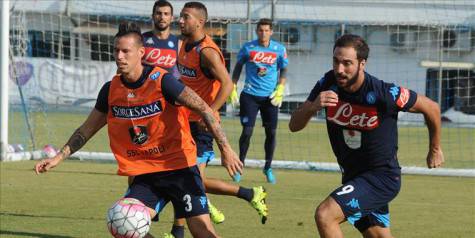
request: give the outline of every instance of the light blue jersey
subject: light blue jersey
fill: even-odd
[[[246,77],[243,91],[252,95],[266,97],[271,95],[277,84],[280,69],[287,67],[288,63],[287,55],[285,47],[281,44],[275,41],[271,40],[268,47],[260,46],[258,40],[254,40],[246,43],[241,49],[237,57],[238,61],[246,66]]]

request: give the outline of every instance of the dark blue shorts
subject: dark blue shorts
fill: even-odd
[[[197,163],[199,164],[206,163],[206,164],[212,160],[215,156],[213,148],[213,139],[214,139],[211,133],[210,132],[201,130],[197,122],[190,122],[190,127],[191,133],[196,145],[197,149]]]
[[[273,129],[277,129],[278,113],[278,107],[271,104],[271,101],[269,97],[263,97],[251,95],[244,92],[242,92],[240,96],[240,117],[241,125],[247,127],[254,127],[256,119],[257,113],[259,110],[263,123],[263,127]]]
[[[136,176],[131,184],[125,197],[135,198],[139,200],[149,207],[155,210],[158,215],[168,202],[172,202],[174,209],[176,218],[184,218],[196,216],[209,213],[207,199],[202,181],[200,175],[199,170],[197,166],[171,171],[160,172],[140,175]]]
[[[394,199],[398,193],[401,185],[400,174],[396,172],[386,171],[369,171],[359,175],[345,183],[340,187],[333,191],[330,195],[338,203],[349,223],[353,224],[361,233],[372,226],[390,227],[389,209],[388,205],[390,201]]]

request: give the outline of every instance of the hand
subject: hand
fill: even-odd
[[[428,168],[436,168],[441,167],[444,162],[444,156],[442,151],[440,147],[433,149],[431,148],[427,156],[427,164]]]
[[[334,106],[336,106],[338,102],[338,95],[333,91],[329,90],[327,91],[322,91],[317,97],[312,104],[312,105],[316,111],[318,111],[325,107]]]
[[[237,86],[238,85],[234,84],[234,87],[232,91],[227,100],[227,102],[231,104],[233,106],[231,107],[236,107],[239,103],[239,97],[237,91]]]
[[[283,99],[283,95],[285,87],[283,84],[278,84],[273,93],[270,95],[271,103],[271,104],[280,108],[282,104]]]
[[[228,173],[231,177],[232,179],[237,173],[242,174],[243,163],[240,161],[236,153],[232,150],[230,146],[226,146],[221,152],[221,164],[227,169]]]
[[[62,153],[58,153],[57,155],[51,158],[44,159],[37,163],[34,168],[37,175],[41,173],[44,173],[55,167],[59,164],[62,159]]]

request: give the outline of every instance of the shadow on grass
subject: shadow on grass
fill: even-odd
[[[0,236],[3,235],[8,235],[21,236],[30,237],[47,238],[72,238],[72,236],[55,235],[38,233],[29,232],[15,231],[0,230]]]
[[[116,176],[118,174],[114,172],[100,172],[82,171],[78,171],[60,170],[53,170],[48,172],[49,173],[55,173],[74,174],[81,174],[100,175],[108,175],[106,176],[112,175]],[[27,171],[32,173],[33,174],[35,173],[33,169],[6,169],[4,170],[13,171]]]
[[[81,220],[85,220],[89,221],[91,220],[104,221],[104,219],[89,217],[76,217],[78,216],[73,217],[61,216],[43,215],[24,214],[10,213],[4,212],[0,212],[0,216],[8,216],[21,217],[40,218],[45,218],[62,219]]]

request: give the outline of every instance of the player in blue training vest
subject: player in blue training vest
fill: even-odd
[[[321,237],[343,237],[339,224],[346,220],[357,228],[364,237],[392,237],[389,227],[390,223],[388,203],[398,195],[401,184],[401,170],[397,158],[397,120],[399,110],[423,114],[429,131],[430,142],[426,165],[430,168],[438,168],[444,163],[444,157],[440,144],[441,122],[439,105],[433,101],[406,88],[382,81],[364,71],[369,53],[369,47],[361,37],[354,35],[344,35],[335,42],[333,53],[333,70],[329,71],[316,84],[306,101],[292,115],[289,125],[290,131],[295,132],[304,128],[314,114],[324,108],[326,116],[327,129],[332,148],[342,172],[342,185],[331,193],[316,209],[315,220]]]
[[[276,132],[278,117],[278,109],[282,104],[288,61],[285,47],[276,41],[271,40],[272,30],[272,20],[264,18],[257,23],[256,31],[258,39],[246,43],[241,49],[237,57],[237,62],[234,69],[232,79],[234,83],[234,89],[229,98],[232,104],[240,103],[240,120],[243,127],[239,142],[240,155],[240,160],[244,163],[248,151],[249,145],[258,111],[260,111],[266,136],[264,145],[266,162],[263,171],[269,183],[275,183],[276,179],[272,171],[271,165],[276,144]],[[244,64],[246,67],[246,77],[244,87],[239,99],[236,86]],[[236,176],[234,181],[240,181],[240,176]]]
[[[143,33],[143,42],[145,49],[145,54],[142,61],[145,64],[153,66],[158,66],[173,74],[176,79],[180,77],[176,64],[178,55],[178,51],[182,42],[178,37],[170,33],[170,27],[173,17],[173,7],[167,0],[157,0],[154,5],[152,14],[153,24],[154,25],[153,30]]]

